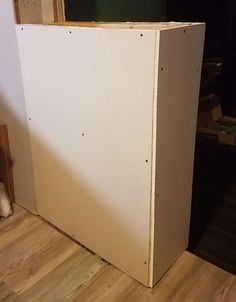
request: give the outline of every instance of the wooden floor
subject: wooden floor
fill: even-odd
[[[148,289],[114,267],[105,262],[51,227],[38,218],[16,205],[14,217],[0,220],[0,301],[9,302],[15,301],[30,302],[90,301],[95,302],[100,301],[107,302],[112,301],[133,302],[138,301],[173,302],[208,302],[215,301],[236,302],[236,277],[214,266],[187,252],[183,254],[171,269],[154,289]]]

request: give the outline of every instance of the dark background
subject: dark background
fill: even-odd
[[[166,16],[166,1],[150,0],[145,1],[143,0],[76,0],[65,0],[66,20],[93,21],[135,21],[154,21],[158,20],[164,21]]]

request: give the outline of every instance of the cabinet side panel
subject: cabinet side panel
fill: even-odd
[[[180,254],[188,245],[189,225],[190,216],[194,152],[198,100],[205,27],[204,24],[200,24],[176,29],[161,31],[160,36],[159,63],[158,89],[157,112],[157,138],[156,187],[155,227],[154,260],[154,276],[153,280],[154,284],[158,281],[173,263]]]
[[[36,184],[36,191],[40,215],[41,215],[93,251],[146,285],[148,281],[149,241],[152,147],[152,118],[155,36],[155,31],[140,31],[96,29],[81,28],[75,27],[26,25],[18,27],[18,36],[28,114],[30,126]]]

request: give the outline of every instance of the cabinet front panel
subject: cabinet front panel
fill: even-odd
[[[31,25],[17,25],[17,31],[31,139],[37,199],[39,214],[93,251],[146,285],[148,281],[149,239],[152,149],[152,117],[155,45],[155,31],[101,29]]]

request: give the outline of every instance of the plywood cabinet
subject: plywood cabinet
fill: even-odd
[[[82,24],[47,25],[16,25],[18,43],[30,134],[37,203],[39,214],[96,253],[147,286],[153,287],[186,247],[188,240],[195,131],[204,34],[204,24],[171,23],[117,23],[111,24],[99,23]]]

